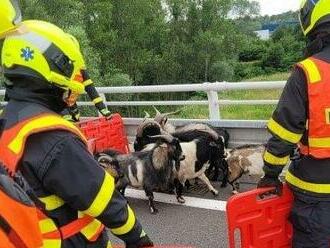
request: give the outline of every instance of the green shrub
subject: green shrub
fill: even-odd
[[[213,81],[219,81],[217,82],[226,81],[232,81],[234,77],[234,73],[235,74],[233,66],[228,63],[229,62],[222,61],[218,61],[213,64],[212,65],[210,69],[210,80]]]

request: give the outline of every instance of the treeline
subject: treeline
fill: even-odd
[[[58,0],[54,1],[32,0],[20,0],[24,19],[39,19],[52,22],[76,36],[80,42],[91,74],[96,84],[100,86],[148,85],[167,84],[188,84],[218,81],[238,81],[253,76],[276,71],[287,70],[301,55],[302,40],[295,28],[289,27],[275,33],[273,39],[269,41],[260,41],[252,31],[259,27],[263,20],[258,15],[260,6],[255,2],[251,2],[247,0],[101,0]],[[187,97],[175,94],[165,96],[158,94],[149,95],[147,100],[170,98],[183,99]],[[142,100],[146,96],[116,96],[113,100],[136,99]]]
[[[236,78],[248,78],[278,72],[288,72],[292,66],[303,58],[304,50],[306,42],[298,22],[298,14],[295,12],[288,12],[280,15],[257,17],[243,17],[236,21],[238,25],[247,27],[246,31],[251,33],[255,30],[260,30],[265,25],[275,24],[279,25],[275,32],[271,34],[271,39],[267,40],[261,40],[253,35],[249,35],[247,40],[241,48],[239,55],[240,69],[236,70]]]
[[[237,18],[258,13],[258,5],[247,0],[123,0],[119,1],[113,0],[59,0],[53,1],[31,0],[21,0],[24,19],[40,19],[53,22],[78,37],[95,80],[100,85],[127,85],[131,84],[142,85],[196,83],[229,79],[234,75],[233,65],[237,62],[242,45],[248,37],[235,22],[231,17],[235,16]]]

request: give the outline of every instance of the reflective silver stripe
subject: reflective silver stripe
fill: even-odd
[[[31,43],[35,46],[43,53],[51,46],[52,42],[41,36],[33,32],[29,31],[29,32],[22,34],[10,36],[10,38],[21,39],[27,41]]]

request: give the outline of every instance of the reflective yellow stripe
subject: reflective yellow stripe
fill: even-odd
[[[112,229],[111,230],[112,233],[116,235],[122,235],[128,233],[130,231],[131,231],[135,224],[136,220],[134,213],[130,207],[128,205],[128,217],[126,223],[120,227]]]
[[[61,240],[59,239],[44,239],[43,242],[43,246],[41,247],[46,248],[61,248]]]
[[[71,115],[64,115],[63,117],[65,120],[72,121],[73,119]]]
[[[64,205],[65,203],[62,199],[55,195],[49,195],[51,196],[43,197],[39,198],[39,200],[45,204],[45,209],[49,211],[55,210],[56,209]]]
[[[319,184],[307,182],[300,179],[296,177],[289,171],[286,172],[286,178],[285,176],[286,181],[295,186],[301,189],[306,190],[311,192],[320,193],[330,193],[330,184]]]
[[[111,242],[109,241],[108,240],[107,248],[112,248]]]
[[[81,230],[81,233],[89,240],[98,232],[100,227],[101,227],[102,223],[99,221],[95,219],[93,221]]]
[[[270,131],[274,134],[278,136],[282,139],[291,143],[295,144],[299,142],[302,136],[302,134],[298,134],[290,131],[286,129],[283,127],[272,118],[269,121],[267,126]]]
[[[83,83],[85,87],[94,83],[93,82],[91,79],[89,79],[83,82]]]
[[[309,138],[308,141],[310,147],[319,148],[330,148],[330,139],[329,137],[327,138]]]
[[[306,70],[308,74],[309,82],[310,83],[316,83],[321,81],[321,76],[319,71],[315,63],[310,59],[303,60],[305,61],[300,62]]]
[[[44,219],[39,221],[39,225],[41,233],[46,233],[54,231],[58,229],[53,220],[49,218]]]
[[[103,172],[105,176],[103,182],[99,191],[97,195],[89,208],[83,212],[91,216],[96,217],[100,215],[104,210],[106,208],[112,197],[112,195],[115,189],[114,180],[114,178],[107,173]]]
[[[266,162],[273,165],[280,165],[285,166],[289,160],[289,155],[284,157],[278,157],[272,154],[267,151],[265,151],[264,156],[265,157],[263,157]]]
[[[76,126],[59,116],[42,116],[44,117],[37,118],[29,122],[24,126],[22,128],[16,136],[11,142],[8,147],[14,152],[14,153],[19,154],[22,149],[23,144],[24,140],[28,134],[36,130],[54,126],[55,125],[65,126],[70,129],[72,129],[79,133],[81,138],[85,139],[84,136]]]
[[[98,97],[92,100],[94,104],[96,104],[103,101],[104,100],[100,97]]]

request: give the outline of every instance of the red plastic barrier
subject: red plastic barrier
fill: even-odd
[[[168,245],[164,244],[166,245],[155,245],[151,248],[196,248],[196,247],[188,245]],[[124,246],[122,245],[112,245],[112,248],[124,248]]]
[[[125,131],[123,122],[121,116],[118,114],[113,114],[112,118],[109,120],[103,117],[85,120],[78,123],[78,125],[88,140],[88,146],[89,150],[95,153],[97,152],[101,152],[108,149],[114,149],[120,152],[124,153],[128,153],[129,149],[127,137]]]
[[[258,189],[232,196],[227,203],[227,215],[229,239],[229,247],[232,248],[238,247],[247,248],[287,248],[291,247],[292,233],[292,227],[288,219],[289,214],[292,206],[293,196],[286,184],[284,184],[283,191],[283,195],[265,199],[259,199],[259,195],[270,190],[271,189]],[[239,230],[240,236],[240,246],[235,245],[235,230]]]

